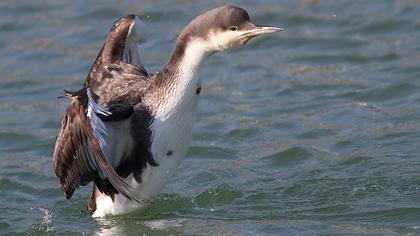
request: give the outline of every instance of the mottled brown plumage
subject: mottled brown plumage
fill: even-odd
[[[149,151],[150,141],[150,131],[148,126],[152,118],[147,107],[142,106],[142,98],[151,81],[148,74],[144,68],[138,65],[128,64],[122,60],[125,40],[129,29],[135,17],[129,15],[116,22],[112,28],[105,43],[88,75],[83,89],[74,93],[66,93],[71,101],[62,121],[61,129],[57,138],[54,154],[54,167],[55,173],[59,180],[66,198],[70,198],[78,186],[94,181],[96,186],[99,190],[112,196],[115,193],[121,193],[130,199],[140,201],[144,200],[135,195],[123,179],[132,173],[140,183],[142,170],[148,163],[153,166],[157,165]],[[96,114],[105,122],[112,122],[130,119],[130,123],[135,129],[130,134],[136,143],[135,147],[125,156],[117,166],[111,166],[100,147],[97,139],[93,133],[90,121],[87,116],[88,102],[87,91],[88,87],[98,104],[108,109],[109,115]]]

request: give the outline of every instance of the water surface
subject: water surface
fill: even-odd
[[[52,173],[52,150],[67,101],[58,99],[64,89],[79,89],[113,22],[128,12],[138,14],[153,30],[152,39],[144,46],[148,72],[157,72],[166,61],[178,33],[194,17],[201,12],[219,5],[226,1],[141,1],[127,0],[87,1],[18,0],[0,2],[0,234],[52,234],[153,235],[179,234],[206,235],[420,235],[420,160],[419,156],[420,126],[420,1],[283,0],[237,1],[230,2],[248,10],[254,22],[285,27],[285,32],[253,40],[245,48],[215,55],[209,59],[200,72],[204,85],[192,144],[186,159],[157,200],[149,207],[133,214],[97,220],[92,219],[86,209],[90,186],[79,189],[71,200],[65,200]]]

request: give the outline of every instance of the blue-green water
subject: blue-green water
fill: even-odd
[[[200,72],[204,85],[192,145],[187,157],[158,199],[147,209],[129,215],[93,220],[85,209],[90,187],[80,188],[71,200],[65,200],[52,173],[52,151],[66,101],[57,99],[64,89],[76,89],[80,87],[113,21],[128,13],[137,13],[153,30],[152,39],[145,46],[146,64],[149,72],[155,72],[164,64],[178,33],[197,14],[227,1],[163,1],[110,0],[104,1],[0,0],[0,234],[43,234],[162,235],[171,234],[214,235],[418,235],[420,229],[420,1],[295,0],[235,1],[229,2],[246,8],[255,22],[280,26],[288,30],[278,34],[255,39],[242,49],[213,55]]]

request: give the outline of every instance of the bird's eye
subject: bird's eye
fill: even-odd
[[[230,29],[232,31],[237,31],[238,29],[238,27],[236,26],[231,26]]]

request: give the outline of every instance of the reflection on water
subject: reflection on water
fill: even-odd
[[[110,219],[98,219],[99,228],[92,234],[99,236],[122,235],[127,235],[133,232],[133,228],[135,228],[135,232],[139,233],[143,232],[147,232],[149,234],[157,235],[180,234],[182,231],[177,230],[183,226],[183,223],[187,220],[183,219],[165,220],[167,219],[148,221],[144,221],[140,219],[133,219],[126,217],[117,221],[114,221]]]
[[[154,29],[151,40],[144,48],[146,68],[153,73],[165,63],[178,33],[194,16],[226,1],[168,1],[97,0],[86,2],[41,0],[33,1],[0,1],[0,190],[0,234],[14,233],[29,234],[92,234],[105,235],[138,234],[227,234],[300,235],[311,231],[315,235],[357,234],[392,235],[419,235],[420,198],[419,159],[420,122],[420,59],[419,54],[420,4],[413,0],[359,1],[267,0],[255,2],[238,0],[234,3],[247,9],[255,22],[284,27],[286,32],[256,39],[243,49],[217,54],[210,58],[202,69],[203,88],[192,146],[185,161],[158,199],[146,209],[129,215],[93,220],[86,209],[90,187],[80,188],[71,200],[65,200],[52,173],[51,158],[55,137],[67,101],[55,98],[62,95],[62,90],[79,88],[102,44],[112,22],[126,13],[136,13]]]

